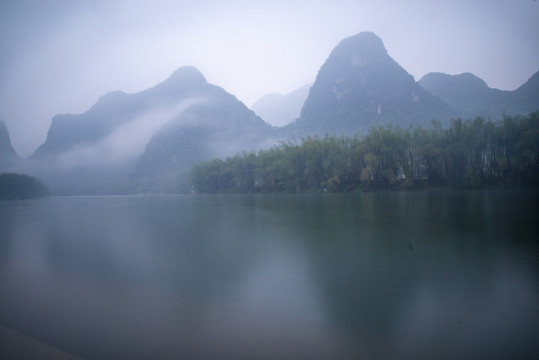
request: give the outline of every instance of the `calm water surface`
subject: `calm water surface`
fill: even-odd
[[[131,197],[54,197],[40,200],[0,202],[0,325],[86,359],[206,358],[211,359],[435,359],[536,359],[539,354],[539,201],[538,192],[520,191],[453,192],[424,192],[335,195],[189,196]]]

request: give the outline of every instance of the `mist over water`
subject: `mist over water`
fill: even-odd
[[[479,359],[536,358],[539,348],[534,336],[539,320],[538,192],[422,192],[345,195],[179,196],[137,197],[54,197],[40,200],[0,202],[0,324],[75,355],[88,359],[147,358],[318,358],[322,359],[373,358],[389,359],[416,358]]]

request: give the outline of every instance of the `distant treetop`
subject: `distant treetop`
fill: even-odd
[[[0,200],[17,199],[23,199],[41,197],[47,196],[49,193],[47,186],[40,180],[34,177],[25,174],[9,173],[2,173],[0,176]]]

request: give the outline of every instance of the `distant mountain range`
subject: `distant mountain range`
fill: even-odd
[[[341,134],[352,135],[377,125],[394,124],[403,127],[413,124],[428,125],[432,119],[445,124],[450,118],[483,116],[496,120],[506,115],[525,114],[539,109],[539,72],[515,91],[503,91],[489,88],[484,81],[471,74],[451,75],[436,73],[427,74],[418,82],[389,55],[381,39],[373,33],[364,32],[343,40],[337,45],[321,68],[312,86],[303,88],[286,95],[270,95],[262,98],[253,105],[254,112],[222,88],[208,83],[202,74],[194,67],[182,67],[155,87],[133,94],[114,92],[105,95],[83,114],[66,114],[53,117],[46,140],[24,164],[21,169],[45,180],[54,194],[138,193],[143,192],[186,192],[185,174],[193,163],[203,160],[231,156],[239,152],[267,148],[282,139],[303,137],[307,135]],[[8,163],[21,161],[14,152],[5,125],[0,122],[0,172],[5,170]]]
[[[499,119],[506,115],[526,114],[539,109],[539,71],[523,85],[514,91],[505,91],[489,88],[485,81],[470,73],[465,73],[458,75],[449,75],[441,73],[429,73],[419,80],[419,84],[429,91],[457,109],[460,116],[465,118],[478,116],[495,119]]]
[[[264,96],[255,102],[251,107],[252,110],[273,126],[285,126],[300,116],[301,110],[308,95],[312,84],[309,84],[301,87],[285,95],[274,93],[269,94]]]
[[[345,39],[337,45],[321,68],[302,108],[300,117],[286,127],[285,135],[303,136],[307,134],[350,134],[363,131],[373,126],[388,124],[407,126],[413,124],[428,125],[432,119],[444,123],[453,118],[471,118],[479,116],[496,120],[502,119],[504,115],[526,114],[539,109],[539,72],[534,75],[523,85],[514,91],[505,91],[489,88],[485,82],[472,74],[449,75],[440,73],[431,73],[426,75],[418,82],[389,55],[380,38],[371,32],[363,32]]]

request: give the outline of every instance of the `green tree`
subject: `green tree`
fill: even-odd
[[[249,153],[245,152],[224,160],[213,160],[194,165],[191,171],[191,181],[196,191],[204,193],[303,192],[337,192],[363,190],[407,189],[433,187],[447,187],[452,189],[475,188],[487,185],[523,186],[539,186],[539,116],[537,112],[524,117],[505,118],[503,122],[495,123],[479,118],[468,120],[455,119],[445,129],[438,123],[433,123],[430,128],[414,127],[403,129],[396,127],[373,127],[364,136],[344,137],[326,136],[322,138],[316,136],[303,138],[301,142],[285,141],[269,149]]]

